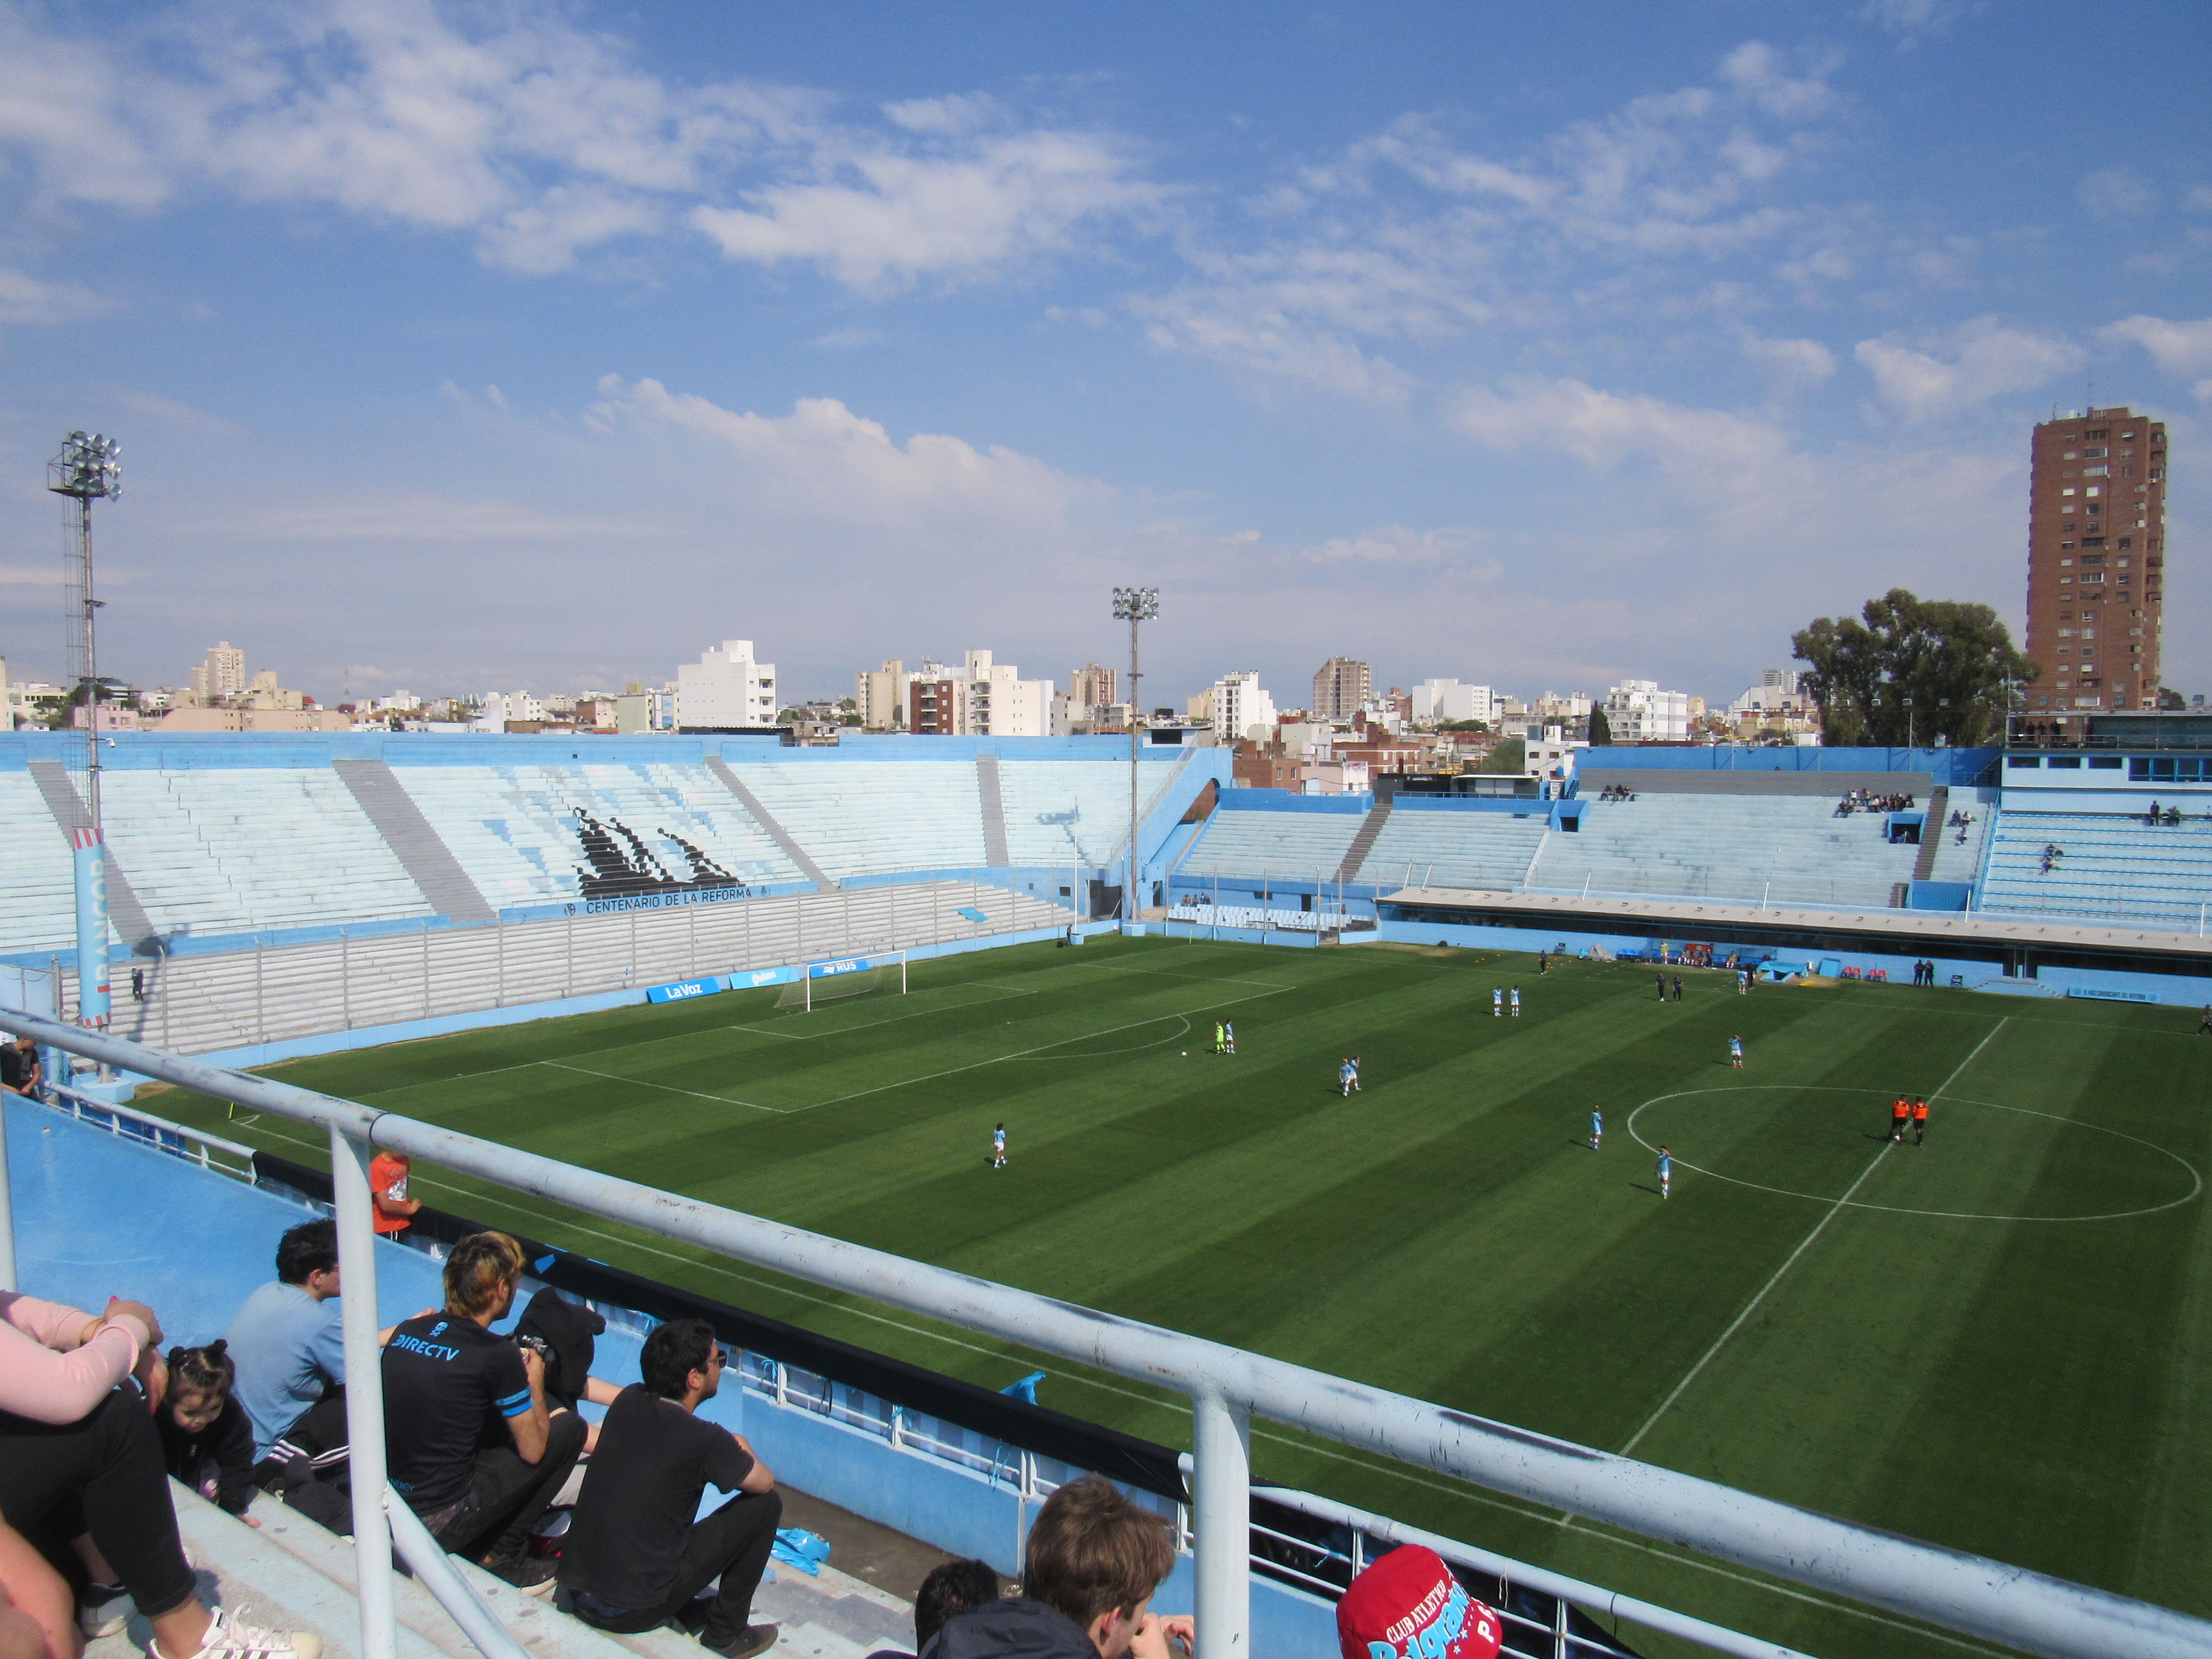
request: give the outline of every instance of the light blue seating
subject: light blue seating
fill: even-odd
[[[1547,830],[1547,812],[1523,817],[1506,813],[1442,811],[1399,806],[1388,816],[1354,878],[1363,884],[1510,890],[1520,886]]]
[[[2212,902],[2212,823],[2200,816],[2177,825],[2149,827],[2141,817],[2007,811],[1997,817],[1987,876],[1976,908],[1984,911],[2085,919],[2151,930],[2196,933]],[[2046,845],[2063,849],[2048,872],[2041,866]]]
[[[1595,892],[1701,898],[1821,908],[1877,908],[1890,907],[1895,884],[1911,880],[1920,848],[1887,842],[1884,814],[1834,815],[1835,799],[1830,797],[1645,793],[1632,802],[1586,801],[1578,833],[1553,833],[1544,843],[1528,885],[1547,890]]]
[[[1129,813],[1129,771],[1127,761],[1012,761],[1001,755],[999,764],[1002,806],[1010,861],[1016,866],[1063,866],[1069,863],[1071,845],[1066,826],[1040,820],[1077,811],[1076,842],[1079,863],[1090,866],[1111,865],[1127,846]],[[1145,761],[1139,763],[1139,821],[1151,816],[1178,769],[1172,763]]]
[[[1316,932],[1344,929],[1352,923],[1349,915],[1332,909],[1309,912],[1256,906],[1217,905],[1188,897],[1167,912],[1167,920],[1200,927],[1271,931]]]
[[[688,880],[693,874],[689,859],[670,837],[690,842],[721,870],[747,884],[791,882],[804,878],[720,781],[704,769],[643,763],[573,763],[393,767],[395,775],[487,900],[498,908],[578,900],[584,863],[576,833],[579,810],[604,824],[628,828],[673,878]]]
[[[0,952],[65,951],[74,948],[74,882],[71,849],[30,775],[24,770],[0,771]]]
[[[986,863],[979,777],[974,764],[937,761],[746,763],[732,769],[764,807],[833,880],[865,873],[982,867]]]
[[[158,935],[206,935],[429,915],[431,907],[340,779],[328,768],[238,768],[112,769],[103,773],[103,816],[107,842]]]
[[[1179,878],[1259,877],[1270,874],[1290,881],[1332,880],[1364,820],[1363,814],[1231,810],[1225,806],[1213,814],[1200,836],[1177,869]]]

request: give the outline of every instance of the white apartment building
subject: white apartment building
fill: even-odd
[[[970,650],[965,653],[962,678],[956,684],[956,731],[964,735],[1030,737],[1048,735],[1054,688],[1051,679],[1022,679],[1017,665],[995,663],[989,650]]]
[[[1231,743],[1243,739],[1265,740],[1271,737],[1278,722],[1276,708],[1270,695],[1261,686],[1257,671],[1234,671],[1215,682],[1206,695],[1206,713],[1218,739]]]
[[[704,652],[699,663],[679,665],[675,692],[674,723],[680,727],[758,727],[774,725],[779,708],[774,665],[755,660],[753,641],[738,640]]]
[[[203,663],[190,671],[191,702],[200,706],[213,706],[244,694],[247,686],[243,651],[224,641],[207,652]]]
[[[1603,703],[1608,727],[1614,743],[1684,742],[1689,738],[1690,714],[1688,694],[1662,690],[1656,681],[1631,679],[1611,687]]]
[[[908,725],[908,687],[916,677],[906,672],[902,660],[888,659],[878,671],[860,671],[855,677],[854,702],[863,730],[884,732],[905,730]]]
[[[1417,722],[1478,720],[1494,726],[1504,700],[1486,685],[1466,685],[1454,679],[1428,679],[1419,684],[1411,691],[1412,719]]]

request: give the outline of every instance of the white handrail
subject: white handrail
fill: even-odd
[[[0,1028],[119,1067],[329,1131],[337,1157],[342,1263],[351,1273],[350,1235],[368,1231],[365,1165],[370,1147],[389,1148],[587,1213],[1192,1396],[1197,1430],[1197,1596],[1203,1659],[1249,1659],[1246,1419],[1251,1414],[1948,1629],[2054,1659],[2212,1659],[2212,1621],[1941,1546],[1916,1540],[1276,1359],[704,1203],[362,1105],[140,1046],[41,1017],[0,1009]],[[357,1452],[366,1449],[362,1421],[381,1407],[372,1302],[361,1303],[366,1319],[348,1322],[349,1423]],[[389,1626],[378,1644],[364,1634],[363,1659],[390,1659]],[[379,1516],[372,1525],[379,1546],[388,1539]]]
[[[251,1175],[253,1148],[171,1121],[133,1105],[117,1106],[66,1085],[47,1085],[48,1091],[73,1103],[73,1106],[117,1119],[128,1119],[246,1160]],[[204,1153],[199,1161],[204,1167],[222,1168],[210,1163]],[[82,1110],[72,1109],[70,1115],[82,1121]]]

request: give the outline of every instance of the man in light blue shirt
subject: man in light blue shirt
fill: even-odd
[[[234,1316],[225,1338],[237,1371],[233,1392],[251,1420],[256,1464],[273,1455],[292,1431],[300,1431],[298,1449],[319,1468],[343,1462],[346,1445],[342,1392],[345,1372],[336,1224],[325,1218],[294,1227],[283,1235],[276,1255],[277,1279],[255,1290]],[[315,1413],[312,1432],[302,1420]],[[379,1333],[380,1344],[392,1334],[388,1328]]]

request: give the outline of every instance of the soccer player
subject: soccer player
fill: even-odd
[[[1492,1008],[1493,1017],[1501,1017],[1503,1012],[1503,988],[1493,987],[1492,994]]]
[[[1678,973],[1673,976],[1672,982],[1673,1000],[1679,1003],[1683,998],[1683,982]]]
[[[1656,975],[1656,986],[1657,998],[1663,1005],[1668,1000],[1667,976],[1663,972]]]
[[[1591,1126],[1590,1144],[1593,1151],[1601,1151],[1603,1130],[1603,1120],[1601,1109],[1593,1107],[1590,1115]]]
[[[1226,1051],[1226,1028],[1224,1023],[1217,1022],[1215,1035],[1215,1053],[1219,1054]]]
[[[993,1150],[992,1168],[1004,1168],[1006,1164],[1006,1127],[1002,1121],[995,1127],[992,1139]]]
[[[1232,1022],[1224,1022],[1221,1026],[1224,1045],[1224,1052],[1232,1056],[1236,1052],[1236,1036]]]
[[[1670,1196],[1671,1177],[1671,1156],[1668,1148],[1662,1145],[1657,1153],[1656,1171],[1662,1191],[1662,1200]]]
[[[1893,1103],[1890,1138],[1893,1141],[1901,1142],[1911,1115],[1911,1103],[1907,1097],[1899,1097]]]
[[[1352,1091],[1356,1073],[1350,1060],[1347,1057],[1340,1062],[1339,1075],[1340,1092],[1346,1098]]]
[[[1741,1037],[1738,1035],[1730,1036],[1729,1047],[1732,1067],[1735,1069],[1742,1069],[1744,1066],[1743,1045]]]
[[[1521,995],[1516,985],[1510,990],[1510,1005],[1511,1016],[1516,1018],[1521,1016]]]
[[[1748,968],[1741,968],[1737,970],[1739,994],[1747,994],[1753,975],[1753,970]]]
[[[1924,1097],[1915,1097],[1912,1108],[1912,1118],[1916,1146],[1923,1145],[1929,1111],[1928,1103]]]
[[[1351,1086],[1354,1091],[1359,1091],[1361,1087],[1359,1074],[1361,1058],[1357,1053],[1350,1057],[1349,1061],[1351,1071]]]

